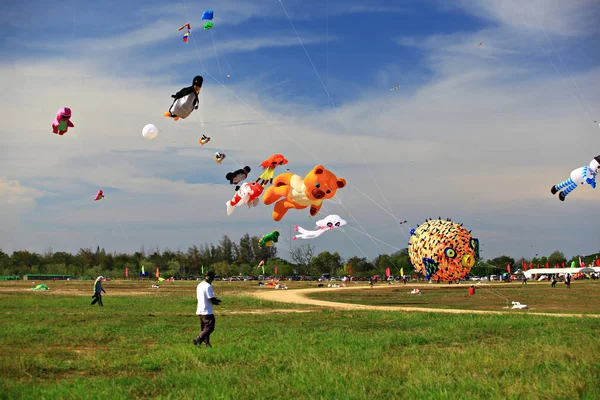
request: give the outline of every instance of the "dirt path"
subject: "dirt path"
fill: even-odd
[[[600,318],[600,315],[547,313],[523,311],[516,310],[504,311],[473,310],[453,309],[442,309],[418,307],[382,306],[378,306],[344,303],[327,301],[308,298],[308,294],[317,292],[347,290],[357,290],[366,289],[366,287],[347,287],[343,288],[315,288],[291,290],[273,290],[262,292],[253,292],[248,294],[264,300],[288,303],[309,305],[316,306],[349,310],[366,310],[389,311],[422,312],[437,313],[460,314],[493,314],[497,315],[512,314],[519,314],[538,315],[556,317],[581,317]]]

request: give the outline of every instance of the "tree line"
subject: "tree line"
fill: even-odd
[[[402,271],[406,275],[414,275],[415,271],[410,261],[407,248],[392,254],[382,254],[371,260],[355,256],[345,259],[337,252],[326,251],[316,254],[314,245],[305,244],[288,249],[291,262],[278,257],[277,246],[259,248],[258,243],[261,238],[245,233],[236,244],[225,234],[216,245],[212,243],[189,247],[187,251],[165,249],[161,252],[158,247],[147,251],[143,247],[133,254],[108,252],[98,246],[95,251],[89,248],[80,250],[75,254],[48,249],[42,254],[23,250],[14,252],[10,255],[0,250],[0,275],[53,274],[71,275],[77,277],[104,275],[123,279],[128,268],[130,278],[138,277],[142,265],[152,278],[157,267],[162,277],[196,277],[201,275],[202,271],[213,270],[218,276],[256,276],[262,274],[262,269],[257,265],[264,260],[265,275],[291,276],[297,275],[320,276],[327,273],[333,276],[348,275],[361,276],[384,275],[388,267],[392,275],[397,276]],[[578,255],[568,261],[558,249],[548,257],[530,259],[502,256],[489,260],[479,260],[472,269],[470,275],[475,276],[484,276],[506,272],[506,266],[510,264],[513,272],[522,267],[523,262],[544,266],[548,262],[550,266],[575,261],[579,266]],[[587,256],[588,264],[594,256]]]

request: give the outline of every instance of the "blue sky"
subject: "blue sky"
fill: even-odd
[[[0,80],[4,109],[13,116],[0,129],[0,216],[3,220],[0,245],[3,250],[72,250],[99,245],[111,250],[134,252],[140,245],[187,249],[190,245],[218,241],[224,233],[237,240],[245,231],[258,236],[277,228],[284,234],[279,253],[287,257],[290,225],[312,226],[307,211],[291,211],[280,224],[270,220],[271,206],[236,210],[231,218],[225,215],[225,203],[234,193],[223,175],[248,164],[256,178],[260,162],[275,152],[287,155],[290,171],[303,175],[319,162],[349,182],[333,202],[325,204],[323,214],[336,213],[349,222],[347,229],[311,241],[318,249],[371,257],[405,247],[409,228],[429,217],[445,216],[464,223],[481,240],[484,257],[545,255],[558,248],[570,255],[600,251],[598,194],[589,187],[578,188],[563,204],[549,193],[550,186],[567,178],[571,170],[588,163],[600,150],[600,105],[599,6],[595,0],[538,0],[525,3],[514,0],[448,1],[207,1],[138,2],[106,1],[98,4],[76,0],[72,4],[36,1],[12,4],[0,18]],[[170,95],[188,85],[197,73],[206,77],[199,111],[176,123],[161,116],[170,105]],[[71,106],[75,127],[62,137],[54,136],[49,128],[58,107]],[[148,122],[161,128],[157,140],[144,142],[139,131]],[[202,31],[202,10],[215,10],[214,29]],[[183,44],[177,28],[188,21],[193,25],[191,43]],[[229,155],[221,166],[211,160],[217,149]],[[214,139],[203,148],[195,141],[203,132]],[[106,192],[106,200],[90,203],[99,188]],[[285,13],[284,6],[309,55],[305,53]],[[397,221],[409,220],[409,227],[400,226]]]

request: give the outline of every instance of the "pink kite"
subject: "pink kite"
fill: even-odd
[[[102,199],[106,196],[103,195],[103,191],[101,190],[100,189],[97,193],[96,197],[95,197],[94,201],[97,201]]]
[[[56,116],[55,120],[52,124],[53,132],[56,134],[63,135],[67,132],[69,127],[74,127],[73,123],[70,121],[71,115],[71,109],[67,107],[62,107],[58,112]]]

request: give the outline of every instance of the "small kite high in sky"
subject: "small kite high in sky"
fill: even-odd
[[[94,201],[97,201],[102,199],[105,198],[104,193],[103,195],[103,190],[99,190],[97,193],[96,197],[95,197]]]
[[[390,92],[397,90],[402,87],[400,86],[400,84],[399,86],[394,87],[390,89]]]
[[[186,28],[187,28],[187,32],[184,33],[183,38],[183,42],[186,43],[188,42],[188,38],[190,33],[191,33],[191,28],[190,23],[188,23],[183,25],[177,30],[180,31]]]
[[[222,163],[222,161],[226,158],[226,154],[225,153],[217,152],[215,154],[214,161],[220,164]]]
[[[67,132],[69,127],[74,127],[74,126],[70,119],[71,117],[71,109],[67,107],[64,107],[59,110],[53,123],[52,124],[53,132],[62,136]]]
[[[203,146],[211,140],[211,138],[203,134],[201,138],[198,139],[198,142]]]

